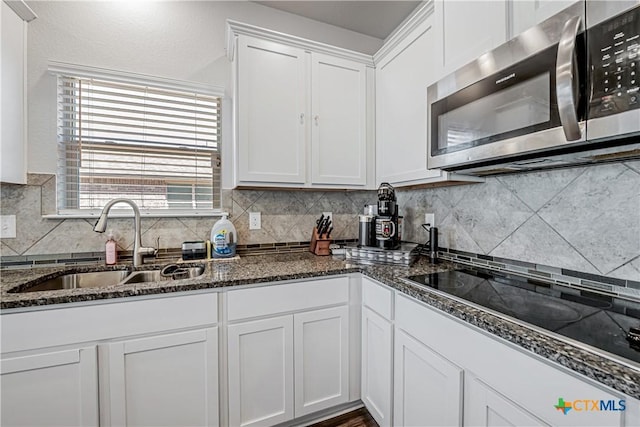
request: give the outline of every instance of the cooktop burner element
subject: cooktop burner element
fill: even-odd
[[[631,347],[628,337],[631,329],[640,328],[640,303],[622,300],[609,296],[555,284],[549,284],[507,273],[473,268],[469,268],[425,275],[410,276],[408,280],[424,287],[468,301],[475,304],[606,351],[633,361],[640,364],[640,348]]]

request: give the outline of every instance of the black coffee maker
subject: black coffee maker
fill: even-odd
[[[388,183],[382,183],[378,189],[378,215],[375,219],[376,241],[378,247],[385,249],[395,249],[400,245],[401,237],[401,222],[399,221],[397,201],[394,188]]]

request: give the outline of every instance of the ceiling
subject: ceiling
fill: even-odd
[[[277,1],[254,1],[256,3],[329,24],[380,39],[384,39],[422,2],[401,0],[391,1],[367,1],[363,0],[351,1],[316,1],[312,0],[302,1]]]

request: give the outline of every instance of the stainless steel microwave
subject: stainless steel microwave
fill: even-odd
[[[479,175],[640,157],[640,1],[587,1],[577,3],[465,66],[443,79],[428,87],[428,168],[458,171]]]

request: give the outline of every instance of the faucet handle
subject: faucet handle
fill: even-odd
[[[156,239],[156,247],[143,247],[139,248],[139,253],[143,256],[156,256],[159,250],[159,244],[160,238],[159,235]]]
[[[158,249],[157,249],[153,247],[142,247],[140,248],[139,249],[139,254],[143,256],[153,256],[157,255]]]

